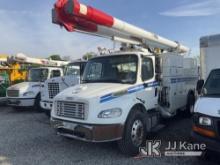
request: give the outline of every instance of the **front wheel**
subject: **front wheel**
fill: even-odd
[[[145,125],[144,114],[139,111],[133,111],[129,116],[126,123],[124,130],[123,136],[122,138],[118,143],[119,148],[121,151],[123,153],[130,156],[136,156],[139,152],[139,148],[145,143],[146,137],[146,129]]]

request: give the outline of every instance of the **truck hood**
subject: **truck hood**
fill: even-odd
[[[14,90],[25,90],[32,87],[38,87],[39,86],[40,88],[41,83],[39,82],[21,82],[23,83],[19,83],[11,86],[7,89]]]
[[[133,85],[124,84],[106,83],[92,83],[90,84],[86,84],[76,85],[76,86],[65,89],[65,90],[57,95],[56,98],[74,97],[82,98],[86,98],[101,97],[111,93],[118,92],[123,90],[127,90],[128,88],[132,86]]]
[[[220,117],[220,98],[214,98],[202,97],[198,99],[195,105],[195,112],[201,113],[207,115],[215,117]]]
[[[75,84],[79,84],[80,79],[79,76],[69,75],[65,76],[52,78],[46,81],[45,83],[56,82],[60,82],[64,84],[64,85],[68,87],[69,86],[74,86]]]

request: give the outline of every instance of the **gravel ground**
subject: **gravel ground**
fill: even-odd
[[[67,139],[56,135],[54,131],[50,126],[48,118],[44,114],[35,112],[30,110],[21,111],[17,111],[7,107],[0,107],[0,165],[39,165],[49,165],[47,164],[56,165],[68,165],[72,164],[77,165],[105,165],[112,164],[119,165],[126,164],[134,165],[132,164],[141,165],[164,165],[168,164],[183,165],[193,165],[220,164],[213,161],[217,159],[216,155],[208,161],[210,162],[200,160],[194,157],[166,157],[162,156],[161,158],[148,158],[138,159],[126,157],[119,152],[116,143],[101,143],[96,144]],[[190,119],[183,119],[178,116],[171,120],[165,121],[166,127],[161,131],[150,138],[155,139],[162,139],[164,143],[170,140],[189,140],[191,121]]]

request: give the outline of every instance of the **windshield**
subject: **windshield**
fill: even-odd
[[[94,83],[98,82],[111,83],[125,83],[132,84],[136,82],[137,72],[137,67],[138,59],[136,55],[121,55],[119,56],[112,56],[96,58],[91,60],[87,63],[83,77],[83,83]]]
[[[217,95],[220,96],[220,70],[215,70],[211,72],[204,86],[204,96],[208,96],[213,95],[213,96]]]
[[[29,73],[28,80],[28,81],[33,82],[43,82],[47,80],[48,76],[48,69],[31,69]]]
[[[74,65],[69,65],[66,67],[65,74],[66,76],[73,75],[79,76],[80,74],[80,65],[78,64],[79,65],[76,64],[72,64]]]

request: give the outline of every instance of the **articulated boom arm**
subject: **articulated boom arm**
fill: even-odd
[[[186,47],[176,42],[167,39],[127,23],[111,16],[101,11],[90,6],[87,6],[78,2],[78,0],[57,0],[57,1],[52,12],[53,18],[53,23],[58,24],[65,27],[68,32],[77,31],[94,35],[110,38],[114,40],[119,41],[123,43],[128,43],[143,46],[147,46],[151,48],[157,48],[169,51],[177,50],[182,53],[186,53],[189,49]]]
[[[36,64],[44,66],[50,66],[59,67],[65,65],[66,65],[70,62],[64,61],[58,61],[46,59],[35,58],[29,57],[21,53],[17,53],[19,54],[15,55],[13,59],[9,59],[11,60],[22,63],[31,64]]]

